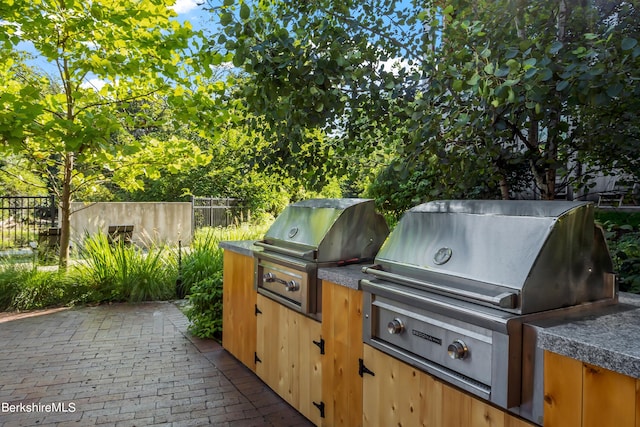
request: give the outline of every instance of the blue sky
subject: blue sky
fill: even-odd
[[[178,20],[182,22],[186,20],[190,22],[195,29],[199,29],[213,26],[211,21],[214,16],[211,12],[204,10],[206,3],[202,0],[176,0],[173,7],[178,15]],[[29,64],[54,75],[58,72],[53,64],[47,62],[37,54],[33,60],[28,61]],[[33,53],[33,48],[29,43],[23,42],[18,45],[18,49]],[[86,85],[97,87],[101,86],[100,80],[88,78]],[[4,22],[0,18],[0,24]]]
[[[198,29],[209,26],[212,23],[210,21],[213,15],[211,13],[204,10],[203,0],[177,0],[173,8],[178,13],[180,21],[187,20],[192,24],[194,28]]]

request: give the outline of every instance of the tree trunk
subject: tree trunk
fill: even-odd
[[[503,176],[501,176],[499,182],[500,189],[501,193],[501,198],[504,200],[509,200],[510,198],[510,191],[509,185],[506,178]]]
[[[60,236],[59,269],[66,269],[68,265],[70,246],[70,235],[71,195],[71,181],[74,164],[74,152],[69,152],[65,154],[64,165],[64,172],[63,185],[61,197],[61,232]]]

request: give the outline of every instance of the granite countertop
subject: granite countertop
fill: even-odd
[[[635,378],[640,378],[640,295],[626,294],[620,294],[619,305],[609,308],[598,315],[589,315],[554,325],[541,325],[538,329],[538,346],[543,349]]]
[[[555,321],[551,323],[540,323],[535,326],[538,331],[538,346],[543,349],[635,378],[640,378],[640,295],[620,293],[619,304],[605,309],[596,314],[587,315],[569,320]],[[318,278],[354,289],[359,289],[359,281],[367,276],[361,272],[363,264],[338,267],[322,267],[318,269]],[[253,245],[253,241],[229,241],[220,243],[221,248],[252,257],[254,251],[259,251],[263,249]]]

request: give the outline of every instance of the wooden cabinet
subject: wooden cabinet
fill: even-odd
[[[254,259],[250,256],[243,255],[225,250],[223,264],[223,347],[249,368],[255,369],[254,359],[256,348],[256,318],[255,314],[256,294],[253,283]]]
[[[545,351],[544,362],[544,427],[640,427],[640,379],[633,378],[602,368],[550,352]]]
[[[509,414],[477,398],[444,383],[423,372],[416,369],[365,344],[364,349],[364,364],[373,374],[365,374],[363,378],[363,425],[368,426],[386,426],[411,427],[415,426],[430,427],[464,427],[470,426],[479,427],[533,427],[534,425]]]
[[[322,323],[294,311],[255,292],[253,282],[254,258],[226,250],[224,255],[223,310],[223,346],[244,364],[254,370],[267,385],[318,426],[402,426],[449,427],[462,426],[533,427],[529,423],[362,343],[363,292],[323,280]],[[640,427],[640,379],[636,379],[545,351],[544,390],[544,427],[583,427]],[[359,360],[376,375],[359,375]],[[256,356],[262,361],[255,364]]]
[[[362,379],[359,375],[359,361],[363,356],[362,329],[362,309],[363,299],[362,292],[329,282],[323,281],[323,290],[322,305],[323,309],[322,322],[322,335],[325,341],[325,354],[323,358],[323,400],[326,406],[324,425],[331,426],[357,427],[362,425]]]
[[[302,414],[317,425],[321,425],[324,412],[324,405],[322,401],[322,353],[321,324],[261,295],[257,295],[258,316],[257,314],[256,373],[265,383]]]

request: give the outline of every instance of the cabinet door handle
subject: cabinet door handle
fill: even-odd
[[[325,354],[325,340],[322,338],[318,341],[313,340],[312,343],[319,347],[320,351],[320,354],[323,355]]]
[[[359,371],[358,369],[359,376],[363,377],[365,375],[363,374],[368,374],[372,376],[375,376],[375,373],[367,368],[364,364],[363,358],[362,360],[360,357],[359,362]]]
[[[320,412],[320,416],[321,418],[325,418],[325,403],[321,401],[322,402],[316,403],[317,402],[312,402],[314,406],[316,406]]]

